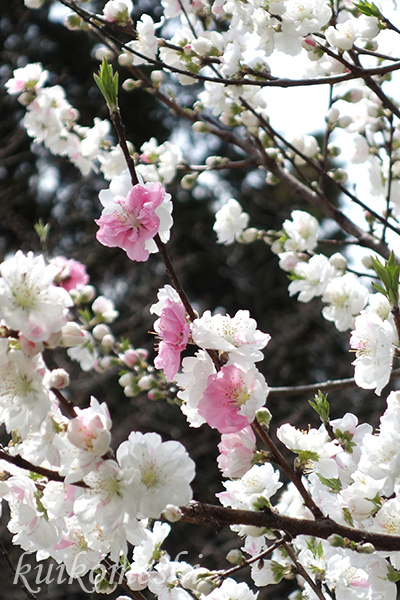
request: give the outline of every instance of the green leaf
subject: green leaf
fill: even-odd
[[[346,523],[352,527],[354,527],[354,522],[350,512],[348,508],[342,508],[343,513]]]
[[[118,71],[114,75],[112,67],[104,57],[102,64],[99,70],[99,74],[94,74],[94,79],[105,99],[110,112],[114,112],[118,110]]]
[[[377,284],[373,284],[374,288],[388,299],[392,308],[399,305],[399,282],[400,264],[396,264],[396,259],[392,251],[389,258],[383,265],[376,257],[371,257],[372,265],[383,284],[384,288]]]
[[[310,460],[315,462],[319,460],[319,454],[316,452],[312,451],[294,450],[298,455],[301,462],[304,463],[308,462]]]
[[[329,421],[330,407],[329,403],[327,400],[327,395],[324,395],[319,389],[318,392],[314,397],[314,400],[309,400],[310,405],[317,413],[320,417],[322,422],[326,422]]]
[[[322,484],[326,486],[330,489],[331,492],[335,493],[339,493],[342,489],[342,487],[341,482],[339,478],[335,478],[329,479],[322,476],[321,474],[317,473],[317,475]]]
[[[388,568],[387,576],[387,580],[391,582],[396,583],[400,580],[400,572],[396,570],[389,564],[387,564],[387,570]]]
[[[270,564],[271,569],[274,577],[274,582],[276,583],[280,583],[283,578],[291,572],[291,566],[289,565],[283,565],[280,563],[276,561],[272,560]]]
[[[372,285],[378,292],[382,294],[386,297],[386,293],[385,289],[381,288],[383,287],[378,284],[374,283],[372,283]]]
[[[378,7],[374,3],[367,0],[361,0],[358,2],[353,2],[354,6],[363,14],[367,16],[371,16],[381,20],[384,18]]]
[[[354,436],[348,431],[346,431],[342,432],[341,430],[337,429],[333,432],[336,438],[340,443],[342,447],[347,453],[352,454],[353,450],[353,449],[356,445],[352,440]]]
[[[308,548],[313,554],[316,558],[323,558],[324,554],[324,551],[322,546],[322,542],[319,540],[319,541],[314,537],[312,537],[308,542],[306,539],[307,546]]]

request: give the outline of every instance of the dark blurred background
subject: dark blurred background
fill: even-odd
[[[41,62],[51,74],[49,85],[61,84],[66,91],[68,99],[80,112],[79,124],[91,126],[94,117],[107,118],[106,108],[92,77],[99,64],[93,57],[92,48],[98,41],[86,33],[69,31],[58,22],[48,22],[47,9],[27,10],[21,0],[0,0],[0,201],[0,259],[17,250],[42,252],[33,225],[40,219],[51,224],[49,247],[51,254],[74,258],[86,264],[92,283],[102,293],[112,296],[121,315],[112,326],[114,335],[129,338],[134,347],[146,347],[154,358],[153,337],[149,334],[154,320],[147,309],[155,302],[158,288],[168,283],[161,260],[154,254],[147,263],[131,263],[122,250],[105,248],[95,240],[96,227],[94,220],[102,212],[97,193],[107,185],[100,173],[85,177],[62,157],[54,157],[41,145],[33,144],[20,124],[25,111],[15,98],[5,93],[4,84],[12,75],[13,70],[30,62]],[[279,269],[277,258],[262,241],[251,245],[216,246],[213,230],[215,198],[209,188],[203,187],[195,193],[181,189],[179,178],[167,187],[174,200],[174,225],[168,251],[187,294],[199,312],[220,307],[232,316],[238,309],[248,309],[262,331],[270,333],[272,338],[265,351],[265,361],[258,365],[271,387],[305,384],[353,376],[353,355],[349,354],[348,333],[341,334],[321,316],[321,303],[318,299],[305,305],[288,296],[286,274]],[[131,400],[125,397],[116,372],[84,373],[71,363],[71,396],[76,405],[87,406],[91,395],[108,404],[113,420],[113,444],[115,449],[132,430],[157,431],[165,440],[176,439],[184,444],[197,465],[197,475],[193,485],[195,500],[216,503],[215,494],[223,489],[216,463],[218,434],[204,426],[198,430],[189,428],[178,407],[164,402],[151,402],[145,394]],[[282,186],[266,186],[259,175],[236,170],[220,174],[234,190],[234,196],[251,216],[251,225],[263,229],[279,229],[294,208],[309,210],[308,206]],[[202,135],[192,133],[189,126],[181,123],[144,91],[120,92],[120,104],[128,138],[138,148],[153,136],[161,143],[180,127],[183,139],[195,149],[205,142]],[[172,557],[185,550],[188,562],[214,568],[227,568],[226,554],[232,548],[241,547],[240,539],[228,530],[218,531],[177,523],[164,545]],[[352,388],[328,394],[334,419],[350,411],[377,427],[386,400],[368,391]],[[272,434],[279,425],[288,421],[303,429],[320,425],[308,402],[312,395],[286,397],[272,396],[267,403],[273,415]],[[58,587],[54,584],[42,586],[39,599],[77,600],[86,597],[77,583]],[[2,555],[0,598],[19,600],[26,597],[20,587],[12,584],[13,575]],[[23,551],[11,544],[12,535],[6,530],[7,510],[5,506],[0,528],[0,536],[14,565]],[[295,587],[294,582],[284,581],[281,585],[260,590],[259,599],[284,599]],[[135,5],[134,18],[150,10],[157,17],[160,7],[154,0],[143,0]],[[234,149],[225,147],[214,139],[211,153],[238,159]],[[61,349],[60,354],[50,359],[61,365],[67,363]],[[185,87],[184,98],[190,103],[192,88]],[[103,3],[94,3],[88,7],[100,13]],[[121,82],[131,75],[119,68]],[[322,251],[333,253],[337,248],[325,245]],[[109,597],[114,598],[123,593],[121,589]]]

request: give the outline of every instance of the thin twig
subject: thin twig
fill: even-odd
[[[0,550],[4,557],[10,569],[14,575],[14,583],[16,582],[17,573],[10,559],[3,543],[0,540]],[[23,591],[30,600],[37,600],[37,596],[36,596],[27,588],[23,582],[24,578],[26,577],[21,577],[21,581],[20,586]],[[18,582],[20,580],[18,579],[17,579]]]
[[[294,564],[298,574],[305,579],[312,589],[316,595],[320,600],[326,600],[326,599],[320,587],[317,585],[297,559],[296,555],[293,549],[289,543],[284,543],[284,548]]]
[[[45,477],[49,480],[55,481],[60,483],[64,483],[65,477],[61,476],[58,472],[42,467],[33,464],[28,461],[19,455],[12,456],[3,450],[0,450],[0,459],[4,460],[7,462],[25,470],[27,470]],[[85,488],[90,487],[82,481],[78,481],[71,484],[80,487]]]
[[[356,387],[354,378],[345,378],[347,379],[329,380],[319,383],[296,386],[275,387],[269,388],[269,396],[274,396],[278,395],[283,397],[301,395],[316,392],[320,390],[323,392],[331,390],[339,390]],[[400,368],[392,370],[390,379],[394,379],[400,376]]]

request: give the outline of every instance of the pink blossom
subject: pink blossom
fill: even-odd
[[[108,450],[111,439],[110,429],[111,425],[111,421],[108,409],[105,403],[100,405],[94,397],[92,397],[90,407],[85,409],[76,408],[77,416],[69,421],[67,435],[70,442],[77,447],[98,456],[104,455]]]
[[[237,478],[242,476],[251,468],[255,450],[256,450],[256,439],[251,427],[247,427],[235,433],[222,434],[221,441],[218,445],[220,453],[217,459],[219,469],[225,477]]]
[[[216,428],[221,433],[233,433],[241,430],[254,420],[256,411],[264,404],[268,392],[268,388],[263,377],[254,367],[244,370],[235,365],[226,365],[216,374],[210,375],[207,382],[207,386],[198,405],[198,412],[212,428]]]
[[[81,290],[89,281],[89,277],[86,271],[85,265],[73,259],[68,259],[62,256],[58,256],[51,260],[51,264],[57,267],[59,271],[55,278],[55,280],[60,286],[68,291],[75,289]]]
[[[113,198],[114,205],[111,211],[108,206],[96,222],[100,228],[96,236],[99,242],[108,247],[119,247],[125,250],[129,258],[134,261],[143,262],[147,260],[150,252],[147,241],[152,239],[160,229],[160,219],[155,210],[164,202],[165,191],[159,182],[153,183],[139,184],[133,186],[126,197],[118,195]]]
[[[186,320],[185,308],[181,303],[172,301],[167,298],[159,319],[154,324],[154,328],[161,340],[158,351],[158,355],[154,362],[156,368],[163,369],[166,376],[169,381],[173,380],[179,368],[180,362],[180,354],[185,349],[189,337],[190,329],[189,325]]]

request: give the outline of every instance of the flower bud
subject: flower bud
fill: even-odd
[[[60,345],[64,347],[72,347],[80,345],[84,342],[87,335],[87,332],[80,327],[77,323],[71,321],[64,325],[61,330],[62,334]]]
[[[164,76],[164,75],[163,71],[159,70],[153,70],[150,76],[151,80],[154,85],[158,86],[162,83]]]
[[[140,358],[137,351],[133,349],[129,348],[129,349],[124,352],[124,353],[120,355],[120,360],[121,358],[125,365],[131,368],[139,362]]]
[[[331,107],[328,111],[325,118],[326,122],[330,124],[331,125],[335,125],[339,118],[340,113],[338,109],[333,107]]]
[[[141,361],[146,361],[149,355],[149,352],[145,349],[141,348],[137,348],[139,349],[136,349],[137,354]]]
[[[63,22],[64,26],[70,30],[78,30],[85,29],[86,25],[84,21],[79,16],[74,13],[70,13],[65,17]]]
[[[125,373],[119,378],[118,383],[123,387],[125,387],[131,384],[132,378],[131,374],[129,373]]]
[[[160,400],[165,398],[165,393],[160,390],[156,389],[158,388],[154,388],[150,390],[147,395],[148,397],[151,401],[155,401]]]
[[[101,341],[102,345],[108,350],[112,349],[115,342],[115,339],[113,335],[112,334],[108,334],[104,336]]]
[[[138,384],[141,390],[149,390],[154,387],[155,387],[156,383],[156,381],[154,377],[150,375],[146,375],[142,377],[139,379]]]
[[[356,552],[366,554],[371,554],[375,552],[376,551],[374,546],[370,543],[365,543],[358,545]]]
[[[203,588],[200,592],[206,595],[212,591],[216,587],[211,581],[204,578],[211,574],[207,568],[199,567],[201,568],[196,568],[190,571],[183,576],[181,580],[182,587],[194,591],[200,591],[199,586]],[[206,583],[206,585],[202,584]]]
[[[192,188],[196,182],[197,179],[199,175],[198,173],[192,173],[184,176],[181,180],[181,184],[182,188],[188,190]]]
[[[230,550],[226,557],[227,561],[232,564],[234,565],[238,565],[242,563],[243,561],[243,556],[242,552],[238,549],[234,549]]]
[[[329,144],[327,150],[328,148],[329,157],[331,158],[335,158],[341,154],[341,149],[337,146],[334,144]]]
[[[68,373],[64,369],[60,368],[59,369],[55,369],[51,371],[48,375],[48,384],[50,388],[60,389],[59,390],[63,389],[69,385],[70,378]]]
[[[256,411],[256,417],[259,423],[263,425],[269,426],[269,424],[272,418],[272,414],[271,413],[266,407],[262,407]]]
[[[368,269],[372,269],[373,267],[372,261],[370,256],[368,255],[369,256],[364,256],[361,260],[362,263],[364,267]]]
[[[334,267],[339,270],[346,270],[347,266],[347,262],[346,258],[340,253],[338,252],[334,254],[329,258],[329,263]]]
[[[93,285],[86,285],[81,289],[76,297],[77,299],[77,303],[86,303],[91,302],[94,298],[96,294],[96,291]]]
[[[340,128],[346,128],[352,123],[352,119],[350,116],[346,115],[341,117],[340,117],[337,124]]]
[[[106,335],[111,334],[111,330],[110,329],[107,325],[103,324],[99,324],[94,327],[92,331],[93,336],[96,340],[101,341]]]
[[[337,169],[328,172],[328,175],[335,181],[342,184],[346,182],[348,178],[348,175],[346,171],[342,169]]]
[[[344,538],[336,534],[331,534],[327,539],[327,540],[331,546],[336,547],[345,547],[347,546],[346,541]]]
[[[193,131],[200,133],[208,133],[210,130],[209,126],[205,123],[201,121],[196,121],[192,126]]]
[[[182,515],[180,508],[172,504],[168,504],[162,513],[162,514],[165,519],[172,523],[179,521],[181,519]]]
[[[248,244],[252,243],[258,239],[259,230],[253,227],[245,230],[236,238],[237,242],[241,243],[242,244]]]

